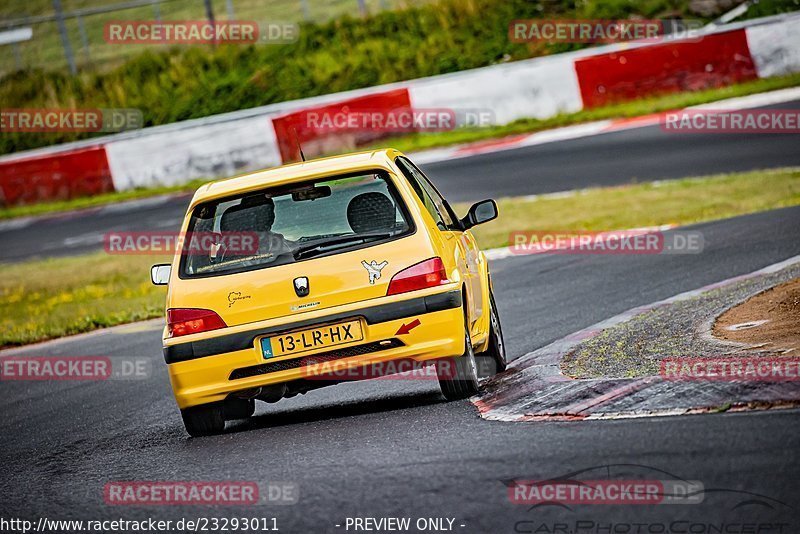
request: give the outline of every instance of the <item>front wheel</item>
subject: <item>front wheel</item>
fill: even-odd
[[[465,350],[463,355],[459,357],[449,358],[437,362],[437,375],[442,393],[447,400],[456,400],[466,398],[478,393],[478,377],[477,366],[468,327],[465,321]]]
[[[221,433],[225,426],[224,407],[222,403],[216,403],[197,406],[181,410],[181,413],[186,430],[191,437],[199,437],[212,435]]]

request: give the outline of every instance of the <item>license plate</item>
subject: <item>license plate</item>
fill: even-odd
[[[356,320],[343,323],[320,327],[282,335],[261,339],[261,345],[262,355],[264,359],[314,350],[362,340],[363,336],[360,321]]]

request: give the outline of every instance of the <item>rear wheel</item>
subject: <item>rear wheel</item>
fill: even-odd
[[[224,407],[222,403],[205,404],[181,410],[181,413],[186,430],[192,437],[199,437],[217,434],[222,432],[225,426]]]
[[[465,321],[465,350],[463,356],[445,359],[437,363],[437,374],[441,390],[446,400],[454,400],[463,399],[478,393],[478,377],[477,366],[468,327]]]
[[[497,373],[505,371],[507,367],[506,351],[498,312],[493,294],[490,289],[489,297],[490,303],[490,330],[488,346],[487,350],[481,355],[489,356],[493,359]]]

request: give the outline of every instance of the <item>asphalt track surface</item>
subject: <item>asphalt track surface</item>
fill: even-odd
[[[225,435],[191,440],[184,433],[160,355],[160,325],[152,322],[21,349],[22,355],[106,355],[112,358],[147,357],[154,363],[152,377],[143,380],[86,382],[3,382],[0,460],[3,466],[0,499],[3,517],[101,519],[276,517],[281,533],[345,532],[346,517],[446,517],[455,519],[454,532],[716,532],[710,526],[729,525],[727,532],[799,533],[800,410],[783,410],[605,421],[505,423],[483,421],[468,401],[444,403],[435,382],[389,380],[343,384],[270,405],[261,404],[253,420],[234,423]],[[705,251],[694,255],[570,256],[565,255],[513,257],[491,263],[497,297],[510,355],[514,358],[624,310],[751,271],[800,254],[800,208],[789,208],[695,226],[705,235]],[[583,479],[615,478],[686,479],[704,483],[704,502],[693,505],[548,505],[533,507],[510,503],[504,479],[546,479],[592,468]],[[290,481],[299,485],[299,503],[287,506],[216,507],[146,507],[110,506],[103,503],[102,490],[108,481],[166,481],[170,480]],[[761,530],[746,530],[744,524],[757,524]]]
[[[496,197],[527,195],[601,186],[729,172],[800,165],[800,153],[796,134],[679,134],[663,132],[659,126],[649,126],[577,139],[486,154],[426,165],[422,167],[451,202],[480,200],[489,196]],[[15,223],[0,223],[0,262],[13,262],[35,257],[71,255],[101,249],[105,232],[173,230],[179,226],[190,196],[155,199]],[[771,107],[785,109],[800,108],[800,100]]]

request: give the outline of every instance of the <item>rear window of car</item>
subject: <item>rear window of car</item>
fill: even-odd
[[[183,249],[179,272],[181,278],[207,277],[272,267],[340,253],[392,240],[414,232],[413,223],[397,191],[386,173],[382,171],[371,171],[366,173],[318,179],[314,181],[248,192],[242,195],[200,204],[192,212]],[[189,245],[192,236],[203,236],[205,246],[197,247]]]

